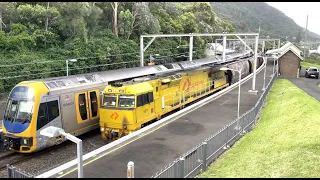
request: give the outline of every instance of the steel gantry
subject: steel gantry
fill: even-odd
[[[192,33],[188,34],[161,34],[145,35],[141,35],[140,38],[140,66],[143,67],[144,65],[144,53],[147,49],[157,37],[190,37],[189,48],[189,61],[192,61],[193,49],[193,37],[198,36],[222,36],[223,38],[223,48],[222,59],[224,62],[226,57],[225,53],[226,47],[226,42],[227,36],[236,36],[244,45],[246,47],[254,53],[254,63],[253,74],[252,89],[248,92],[253,94],[257,94],[258,91],[255,89],[256,77],[257,57],[258,41],[259,37],[259,33],[203,33],[205,34],[197,33]],[[255,38],[255,43],[254,50],[251,49],[246,43],[246,42],[241,39],[240,36],[245,36],[245,38],[248,36],[254,36]],[[152,38],[147,44],[144,48],[144,38]]]
[[[276,43],[278,47],[277,49],[281,48],[280,47],[280,39],[259,39],[258,41],[258,45],[261,41],[262,43],[262,52],[264,52],[265,44],[265,42],[273,42],[273,49],[275,49]],[[249,42],[255,42],[255,39],[246,39],[246,37],[244,41],[248,43]],[[226,41],[240,41],[242,40],[236,39],[226,39]],[[215,42],[216,45],[218,41],[224,41],[224,39],[216,39]],[[247,46],[250,50],[250,47],[246,45],[245,44],[244,48],[245,50]]]

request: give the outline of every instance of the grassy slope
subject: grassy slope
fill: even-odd
[[[307,62],[301,62],[302,69],[307,69],[309,67],[318,67],[320,70],[320,64],[315,64]]]
[[[311,97],[287,80],[278,79],[273,86],[270,93],[263,111],[262,117],[259,121],[259,125],[251,132],[244,137],[229,150],[218,159],[206,172],[202,173],[199,177],[206,177],[210,178],[215,177],[320,177],[320,119],[320,103]],[[286,92],[283,94],[280,92]]]

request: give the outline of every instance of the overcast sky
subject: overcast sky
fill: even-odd
[[[266,2],[267,4],[276,8],[281,11],[289,17],[293,19],[296,23],[302,27],[306,28],[306,23],[307,15],[308,13],[308,30],[309,30],[320,35],[320,2]]]

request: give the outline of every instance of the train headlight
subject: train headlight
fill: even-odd
[[[108,89],[108,92],[112,92],[112,89]]]
[[[27,139],[23,139],[23,144],[27,145],[28,144],[28,140]]]
[[[102,127],[100,128],[101,132],[104,132],[104,127]]]

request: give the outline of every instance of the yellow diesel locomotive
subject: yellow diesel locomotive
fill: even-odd
[[[116,139],[139,129],[159,119],[164,115],[170,112],[202,97],[228,86],[236,80],[233,79],[238,79],[234,72],[228,71],[220,71],[220,67],[214,66],[197,67],[189,62],[181,62],[183,63],[172,64],[171,66],[181,67],[181,71],[171,73],[167,73],[156,76],[149,76],[137,78],[108,85],[103,91],[101,107],[99,111],[100,115],[100,129],[103,140],[109,140]],[[235,62],[237,63],[226,65],[235,69],[242,68],[242,77],[250,74],[252,70],[252,59]]]

